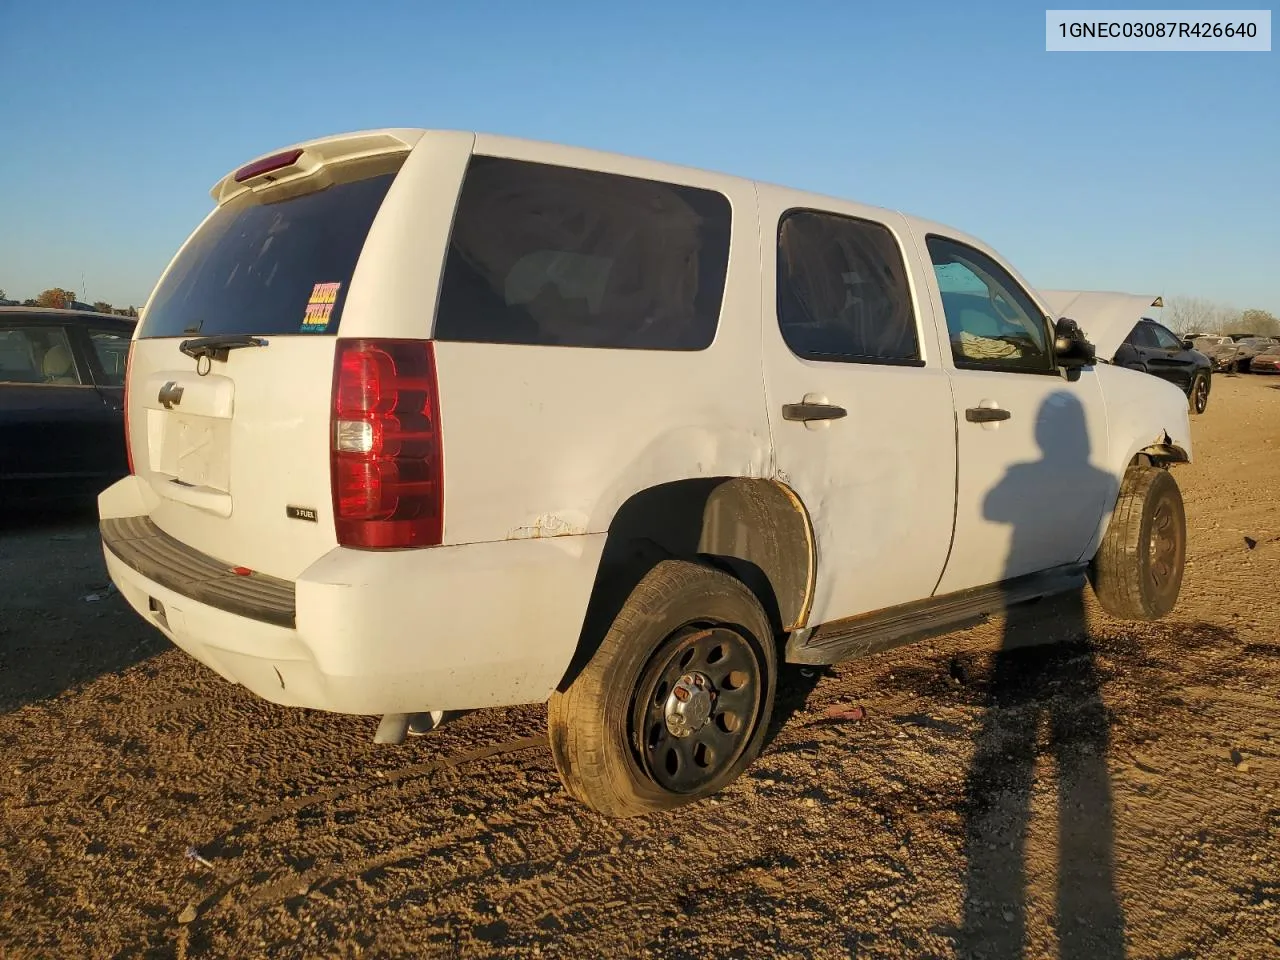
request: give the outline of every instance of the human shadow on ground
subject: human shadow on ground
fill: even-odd
[[[1066,594],[1008,610],[1001,646],[993,658],[983,718],[965,788],[967,864],[963,923],[956,947],[964,957],[1021,958],[1027,953],[1028,891],[1027,845],[1035,778],[1054,777],[1057,790],[1057,894],[1052,921],[1063,960],[1107,960],[1124,956],[1124,919],[1115,887],[1112,804],[1108,766],[1109,716],[1102,700],[1094,646],[1088,634],[1082,583]],[[1053,417],[1040,410],[1036,432],[1042,459],[1013,465],[984,501],[986,519],[1013,526],[1007,569],[1012,576],[1026,570],[1028,558],[1042,556],[1039,532],[1024,517],[1030,489],[1061,484],[1062,476],[1080,477],[1081,465],[1090,462],[1090,445],[1083,408],[1066,392],[1055,395]],[[1090,465],[1095,476],[1083,478],[1082,489],[1114,488],[1114,483]]]

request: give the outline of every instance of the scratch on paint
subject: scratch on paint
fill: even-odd
[[[515,528],[508,535],[507,539],[535,539],[579,535],[585,533],[585,526],[570,523],[562,518],[552,514],[543,514],[535,518],[532,524]]]

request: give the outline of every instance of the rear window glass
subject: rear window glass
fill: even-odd
[[[346,165],[333,173],[329,186],[300,194],[283,185],[275,190],[239,195],[217,210],[191,240],[166,275],[148,306],[139,337],[207,336],[225,334],[336,334],[351,276],[373,220],[403,159],[390,161]]]
[[[661,350],[700,350],[714,341],[728,262],[731,213],[729,200],[717,192],[642,179],[490,157],[472,158],[455,215],[434,334],[439,340]]]

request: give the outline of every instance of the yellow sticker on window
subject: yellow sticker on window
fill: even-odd
[[[316,283],[313,287],[305,312],[301,328],[301,332],[326,332],[341,285],[340,281],[330,283]]]

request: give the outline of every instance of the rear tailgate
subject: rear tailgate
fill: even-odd
[[[186,243],[162,278],[145,311],[132,352],[128,392],[129,430],[135,472],[157,496],[149,518],[167,535],[221,562],[289,580],[336,545],[330,483],[330,416],[336,334],[365,240],[412,142],[392,132],[326,139],[279,154],[277,160],[256,161],[214,188],[220,204]]]

